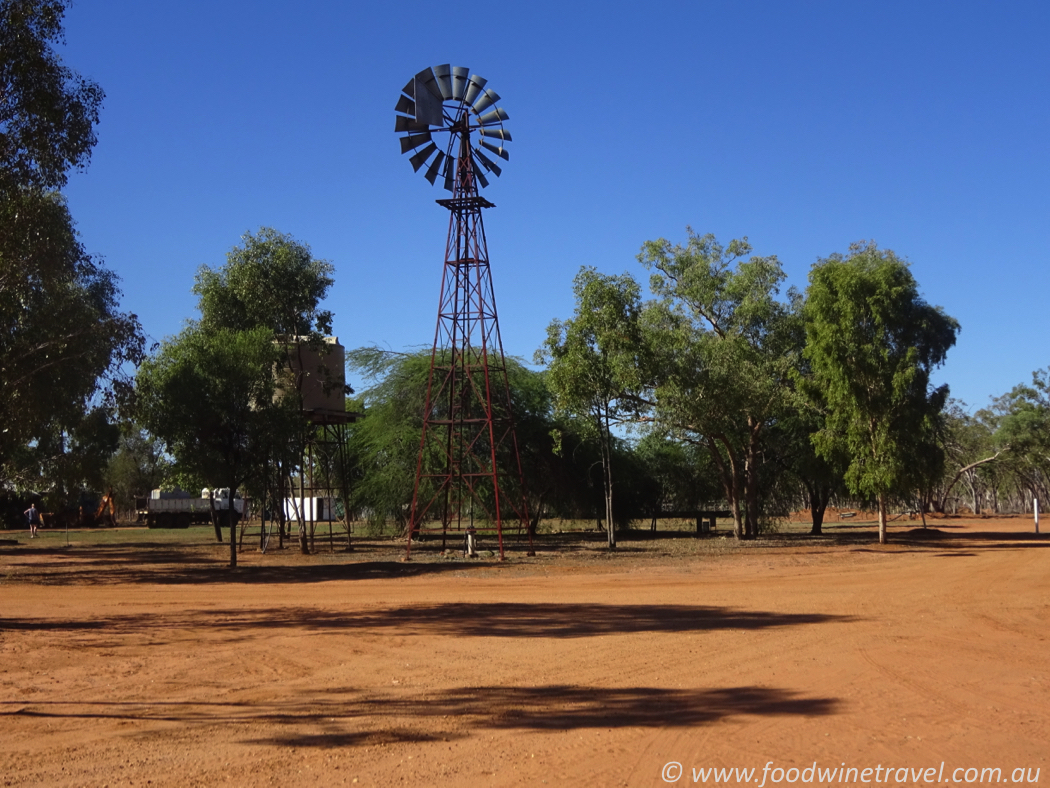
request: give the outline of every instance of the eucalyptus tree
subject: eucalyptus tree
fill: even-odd
[[[297,402],[300,412],[300,427],[285,446],[277,447],[270,459],[275,461],[279,500],[284,498],[289,469],[300,463],[310,430],[302,399],[306,378],[315,376],[321,380],[324,390],[343,385],[344,371],[330,368],[324,337],[332,332],[332,313],[320,307],[334,282],[334,266],[329,260],[315,259],[308,245],[272,228],[262,227],[257,232],[243,234],[240,244],[229,251],[224,265],[217,268],[202,266],[197,273],[193,291],[198,296],[199,328],[203,332],[268,330],[272,341],[283,347],[277,366],[282,367],[290,384],[281,391]],[[300,517],[298,539],[301,552],[308,552],[308,535],[305,521]],[[278,503],[280,527],[284,533],[284,506]]]
[[[84,251],[65,202],[57,190],[66,184],[69,170],[85,168],[91,156],[103,93],[100,87],[65,66],[55,49],[64,42],[62,19],[68,3],[61,0],[0,0],[0,425],[0,474],[7,483],[45,487],[56,480],[41,477],[41,470],[69,462],[67,448],[96,426],[100,403],[108,411],[113,402],[99,402],[128,391],[123,368],[142,359],[144,340],[136,315],[120,313],[118,279]]]
[[[583,267],[574,279],[575,309],[573,317],[567,320],[555,320],[548,326],[546,340],[536,356],[537,362],[548,364],[547,380],[557,412],[576,418],[583,434],[597,443],[601,456],[607,537],[610,550],[616,546],[615,530],[613,460],[615,427],[636,420],[649,368],[648,351],[640,320],[642,306],[640,286],[629,274],[615,276],[602,274],[590,267]]]
[[[998,447],[1009,447],[1008,456],[1003,464],[1008,476],[1012,478],[1015,491],[1023,497],[1025,508],[1031,504],[1030,498],[1039,498],[1045,502],[1050,499],[1050,368],[1033,371],[1031,384],[1018,385],[1005,395],[995,398],[992,408],[997,426],[995,439]]]
[[[246,331],[223,329],[205,331],[193,324],[177,336],[164,342],[155,356],[144,361],[137,374],[136,417],[151,435],[161,439],[182,470],[206,479],[221,479],[229,489],[230,567],[237,565],[234,500],[237,489],[262,467],[263,460],[288,442],[296,427],[295,414],[287,399],[275,396],[278,384],[274,371],[282,356],[269,330],[261,327]],[[216,524],[216,536],[221,542],[221,532]]]
[[[219,329],[244,330],[267,326],[275,336],[294,337],[323,336],[332,332],[332,312],[319,308],[334,283],[334,266],[330,261],[314,258],[308,245],[272,228],[262,227],[258,232],[243,234],[241,244],[227,253],[226,264],[216,269],[204,266],[198,270],[193,290],[198,297],[201,329],[208,331]]]
[[[118,278],[89,256],[80,243],[64,200],[56,193],[43,195],[25,190],[0,196],[0,420],[0,472],[8,480],[27,484],[36,472],[18,458],[36,454],[40,464],[50,435],[60,444],[93,408],[103,405],[109,408],[131,387],[123,368],[138,363],[143,357],[144,339],[137,316],[120,311]]]
[[[356,406],[365,416],[349,427],[348,447],[353,478],[351,508],[367,511],[370,519],[378,525],[390,518],[404,531],[412,499],[414,478],[418,456],[429,369],[429,352],[399,353],[376,347],[361,347],[347,353],[347,365],[368,383]]]
[[[929,421],[942,411],[948,395],[948,386],[931,387],[930,372],[942,363],[960,328],[957,321],[923,299],[907,264],[889,250],[879,250],[874,243],[852,244],[847,255],[833,255],[816,263],[810,271],[804,311],[806,337],[805,356],[827,403],[825,426],[813,436],[816,448],[826,458],[844,451],[850,457],[844,480],[850,491],[877,499],[879,512],[879,542],[886,543],[887,499],[908,485],[911,465],[920,461]]]
[[[1009,451],[1009,445],[1002,443],[997,444],[994,429],[986,413],[979,412],[973,416],[968,412],[965,403],[954,399],[949,399],[940,417],[939,439],[943,448],[946,469],[930,500],[933,511],[944,512],[955,487],[962,480],[969,489],[972,512],[979,513],[981,509],[979,493],[983,486],[990,464],[1004,459],[1004,453]]]
[[[105,471],[105,487],[112,488],[118,504],[132,507],[136,497],[144,497],[167,481],[171,465],[171,459],[164,450],[164,443],[144,430],[141,425],[127,421],[120,426],[116,450],[108,460]],[[183,489],[201,488],[202,484],[179,486]]]
[[[671,438],[656,431],[648,431],[633,448],[633,453],[650,483],[655,500],[650,501],[648,513],[655,513],[661,510],[685,511],[702,509],[722,497],[721,488],[707,451],[704,447]]]
[[[647,394],[657,423],[668,435],[707,448],[733,515],[736,538],[756,536],[761,503],[759,465],[762,460],[764,434],[792,399],[792,372],[800,362],[802,338],[798,295],[790,290],[787,302],[777,299],[784,274],[776,257],[746,257],[753,250],[745,237],[723,246],[711,234],[700,236],[689,227],[686,244],[673,244],[664,238],[644,243],[638,260],[652,272],[649,288],[658,298],[646,306],[640,321],[651,353],[652,385]]]
[[[843,489],[843,476],[847,461],[840,451],[829,458],[818,453],[813,445],[812,436],[824,422],[818,391],[806,391],[806,386],[799,386],[800,399],[795,405],[782,412],[766,432],[763,444],[764,456],[781,471],[800,485],[804,495],[803,506],[810,510],[811,535],[821,536],[826,511],[832,497]],[[805,398],[807,392],[812,399]]]
[[[58,189],[66,184],[69,169],[83,169],[87,164],[96,141],[95,130],[104,93],[98,84],[81,76],[63,64],[54,47],[65,43],[62,21],[70,0],[0,0],[0,192],[29,189],[39,192]]]

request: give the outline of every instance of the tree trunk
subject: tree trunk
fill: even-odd
[[[307,470],[304,456],[300,469],[298,497],[298,504],[296,508],[298,515],[298,538],[301,554],[306,555],[310,553],[306,523],[305,484],[305,479]],[[305,447],[305,436],[303,436],[300,445]]]
[[[758,523],[759,503],[757,473],[753,456],[749,456],[745,463],[744,486],[745,520],[745,537],[751,539],[756,538],[758,534]]]
[[[209,488],[209,499],[211,515],[211,518],[217,542],[221,544],[223,541],[221,526],[215,507],[214,498],[214,491]]]
[[[259,548],[260,552],[264,552],[267,545],[266,515],[270,476],[269,475],[269,463],[264,463],[263,480],[263,488],[262,501],[260,509],[260,537]]]
[[[979,513],[979,506],[976,481],[974,478],[967,478],[967,483],[970,489],[972,505],[972,511],[975,515]]]
[[[608,547],[612,549],[616,549],[615,528],[613,517],[613,482],[611,468],[611,438],[606,410],[603,416],[603,479],[605,490],[605,494]]]
[[[884,494],[880,493],[878,497],[879,535],[879,543],[883,545],[887,544],[887,509]]]
[[[544,514],[545,508],[545,496],[541,494],[537,498],[531,507],[530,505],[531,514],[529,518],[527,534],[531,540],[536,536],[540,522]]]
[[[810,535],[822,535],[822,526],[827,505],[830,498],[830,487],[821,487],[819,484],[807,485],[807,490],[809,497],[812,525]]]
[[[278,544],[278,549],[284,549],[284,542],[286,535],[286,525],[285,506],[286,490],[285,485],[284,466],[282,462],[278,461],[277,466],[277,512],[278,534],[279,539]]]
[[[749,417],[749,433],[744,466],[745,533],[747,538],[756,538],[758,534],[759,496],[758,469],[758,428]]]
[[[721,435],[714,438],[707,438],[707,444],[713,460],[718,469],[723,488],[732,513],[734,537],[739,540],[746,538],[739,506],[742,497],[741,482],[738,464],[727,441]],[[728,465],[719,452],[716,438],[725,447],[728,460]]]
[[[230,560],[229,566],[234,569],[237,565],[236,514],[235,501],[236,485],[236,481],[230,485],[228,502],[227,517],[229,526]]]

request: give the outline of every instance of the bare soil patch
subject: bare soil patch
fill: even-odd
[[[664,530],[634,533],[609,555],[601,533],[543,535],[533,559],[512,545],[506,561],[468,559],[427,546],[402,563],[402,543],[361,540],[353,553],[331,552],[321,539],[313,556],[244,547],[237,570],[226,568],[228,546],[214,544],[210,528],[175,534],[143,530],[71,533],[45,532],[40,540],[8,531],[19,543],[0,545],[0,761],[3,785],[513,785],[664,786],[665,764],[682,763],[681,785],[716,782],[691,770],[727,767],[770,769],[820,767],[942,768],[941,785],[958,769],[998,768],[1005,783],[1019,766],[1047,781],[1050,732],[1050,538],[1033,534],[1030,519],[962,517],[892,523],[890,545],[878,546],[870,519],[829,517],[822,537],[810,537],[798,521],[751,543]]]

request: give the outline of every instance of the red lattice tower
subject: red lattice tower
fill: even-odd
[[[436,201],[451,212],[411,512],[406,557],[411,553],[413,541],[427,534],[440,535],[443,549],[449,539],[487,532],[496,534],[501,560],[504,556],[503,523],[512,518],[529,533],[529,555],[532,550],[525,485],[515,431],[508,375],[500,333],[483,220],[483,209],[496,207],[478,193],[488,182],[480,167],[498,176],[502,170],[480,148],[509,159],[502,143],[511,140],[502,123],[508,117],[501,108],[490,108],[500,97],[485,87],[486,81],[462,68],[440,66],[420,72],[405,87],[397,106],[397,130],[409,133],[401,139],[403,153],[420,148],[410,160],[417,171],[436,153],[425,174],[432,185],[440,174],[453,197]],[[444,151],[439,150],[433,135],[448,133]],[[482,138],[479,147],[472,147],[473,137],[499,139],[499,147]]]

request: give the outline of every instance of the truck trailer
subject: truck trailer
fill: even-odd
[[[200,497],[191,497],[187,491],[172,491],[153,490],[150,497],[146,499],[139,499],[138,515],[140,520],[144,520],[149,528],[185,528],[193,524],[210,524],[213,510],[220,516],[220,522],[225,521],[224,513],[229,511],[229,488],[216,488],[212,490],[204,487]],[[244,512],[244,502],[239,493],[234,500],[234,508],[239,518]]]

